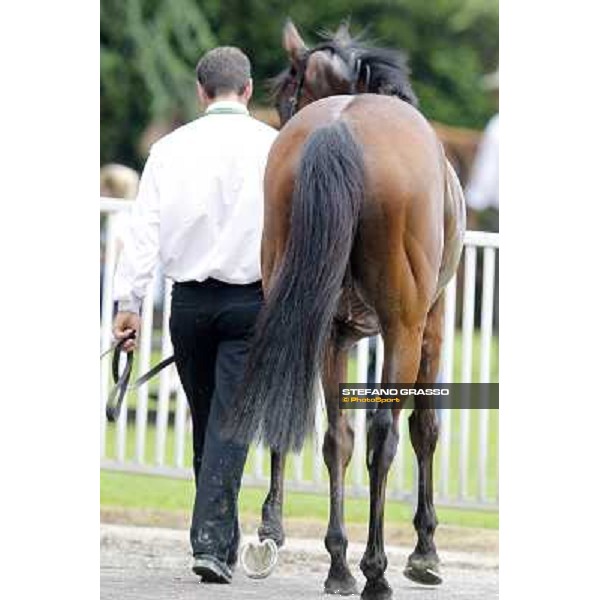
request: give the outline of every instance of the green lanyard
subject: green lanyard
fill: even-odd
[[[248,112],[238,109],[232,108],[228,108],[222,107],[224,108],[217,108],[212,110],[208,110],[201,116],[206,117],[211,115],[230,114],[237,114],[241,115],[248,116]]]

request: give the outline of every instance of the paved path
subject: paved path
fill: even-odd
[[[274,573],[265,580],[255,581],[245,577],[241,571],[236,572],[232,585],[212,585],[200,584],[197,577],[190,571],[190,559],[186,531],[102,524],[101,529],[101,600],[168,600],[207,599],[306,600],[330,598],[322,593],[323,582],[327,574],[328,556],[321,541],[305,540],[289,540],[280,552],[278,565]],[[414,584],[402,577],[402,570],[409,552],[407,548],[387,547],[389,564],[387,575],[396,599],[485,600],[498,598],[498,571],[496,557],[457,553],[442,554],[444,583],[440,587],[428,588]],[[364,548],[357,544],[349,544],[349,562],[361,590],[364,580],[358,566]]]

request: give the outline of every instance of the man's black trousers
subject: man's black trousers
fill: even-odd
[[[170,326],[176,366],[190,407],[193,429],[193,455],[196,492],[190,534],[193,556],[208,554],[224,562],[230,562],[239,542],[238,529],[237,500],[244,466],[248,450],[247,446],[224,440],[219,432],[224,418],[232,408],[236,388],[241,382],[255,322],[262,303],[262,291],[260,282],[247,285],[232,285],[209,279],[203,282],[175,283],[173,287]]]

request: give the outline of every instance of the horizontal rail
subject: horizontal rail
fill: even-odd
[[[492,247],[498,249],[499,247],[499,233],[482,231],[466,230],[464,239],[465,245],[481,247]]]
[[[101,197],[100,200],[100,212],[115,212],[119,211],[130,210],[133,202],[132,200],[118,199],[117,198]]]

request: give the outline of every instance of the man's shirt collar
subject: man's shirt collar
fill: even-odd
[[[205,115],[216,114],[238,114],[249,115],[249,112],[246,106],[239,102],[233,101],[225,101],[213,102],[205,111]]]

